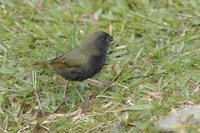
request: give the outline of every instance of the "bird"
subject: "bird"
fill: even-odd
[[[72,50],[65,53],[55,58],[45,61],[37,62],[33,64],[33,66],[44,65],[46,65],[52,67],[54,71],[68,81],[81,81],[85,80],[93,76],[102,70],[106,60],[108,48],[109,48],[109,43],[113,41],[113,37],[107,33],[103,31],[99,31],[92,33],[87,37],[80,43],[79,47],[73,48]],[[68,82],[67,83],[66,87],[68,84]],[[66,89],[65,92],[66,94]],[[62,96],[65,97],[67,96]]]

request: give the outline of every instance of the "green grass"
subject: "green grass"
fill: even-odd
[[[197,89],[200,79],[200,1],[196,0],[123,0],[101,0],[95,1],[85,0],[81,1],[77,0],[72,1],[68,0],[46,0],[39,4],[35,4],[35,0],[0,0],[0,112],[0,131],[4,132],[31,131],[39,132],[39,129],[44,130],[41,125],[46,127],[52,132],[108,132],[112,131],[125,132],[158,132],[155,123],[162,118],[173,108],[181,107],[184,105],[195,105],[200,103],[199,97],[200,91]],[[40,67],[33,70],[29,67],[35,62],[50,59],[59,55],[72,48],[78,46],[80,41],[89,34],[98,30],[102,30],[111,34],[116,40],[111,43],[107,62],[103,70],[92,79],[103,82],[104,86],[113,79],[116,73],[122,73],[110,89],[105,92],[96,102],[90,105],[85,114],[81,113],[80,109],[83,103],[81,97],[85,98],[88,94],[99,94],[105,87],[98,87],[92,84],[88,81],[71,83],[69,87],[69,101],[60,105],[58,113],[53,112],[61,101],[65,82],[61,77],[55,78],[54,73],[51,68]],[[41,118],[36,99],[34,87],[38,90],[42,105],[46,116]],[[56,116],[57,114],[63,115],[53,120],[48,120],[48,116]],[[36,117],[34,112],[39,113]],[[44,121],[49,121],[45,125]]]

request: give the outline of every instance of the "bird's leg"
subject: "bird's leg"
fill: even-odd
[[[69,81],[66,81],[66,83],[64,89],[63,97],[63,101],[66,101],[67,99],[67,88],[68,90]]]

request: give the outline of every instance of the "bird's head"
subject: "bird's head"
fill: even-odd
[[[94,44],[97,51],[103,53],[101,52],[106,53],[107,50],[109,46],[108,44],[112,41],[113,41],[113,37],[108,34],[108,33],[102,31],[98,31],[93,34],[95,44],[94,42]]]
[[[107,43],[111,43],[109,42],[113,41],[113,37],[108,34],[108,33],[102,31],[98,31],[94,33],[94,36],[95,40],[99,40],[103,41]]]
[[[106,52],[109,46],[108,45],[112,40],[113,42],[113,37],[108,34],[108,33],[102,31],[98,31],[96,32],[95,32],[88,36],[83,42],[81,46],[82,47],[80,48],[85,50],[85,52],[97,51],[98,53],[100,52],[104,52],[102,53]]]

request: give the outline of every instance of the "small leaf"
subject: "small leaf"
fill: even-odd
[[[139,110],[137,111],[144,110],[151,110],[152,108],[152,106],[147,104],[140,104],[142,105],[139,104],[137,105],[129,106],[121,108],[121,111],[126,111],[131,110],[129,111],[134,110]]]
[[[0,69],[0,73],[5,74],[12,74],[16,71],[12,68],[1,67]]]
[[[115,57],[120,57],[128,53],[128,51],[126,50],[122,50],[112,53],[112,55],[110,56]]]
[[[134,60],[135,60],[135,63],[137,63],[144,49],[145,48],[141,48],[137,54]]]
[[[0,106],[3,104],[4,98],[2,94],[0,94]]]

